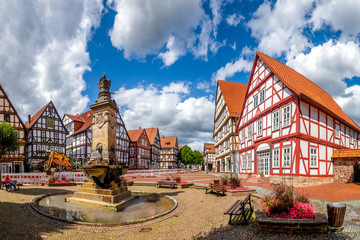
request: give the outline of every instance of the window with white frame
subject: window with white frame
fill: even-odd
[[[246,169],[246,162],[245,155],[243,155],[242,158],[242,169]]]
[[[247,157],[247,169],[251,170],[251,154],[248,154]]]
[[[130,158],[130,166],[133,166],[134,164],[134,159],[132,158]]]
[[[261,119],[257,121],[257,136],[262,136],[262,119]]]
[[[260,91],[259,96],[260,96],[259,99],[260,101],[258,102],[262,103],[265,99],[265,88],[264,88]]]
[[[283,150],[283,167],[290,167],[291,151],[290,147],[284,147]]]
[[[354,131],[350,130],[350,143],[353,143],[353,132]]]
[[[245,142],[245,131],[243,128],[241,131],[241,142]]]
[[[274,112],[273,113],[273,130],[278,130],[279,128],[279,112],[278,110]]]
[[[337,135],[335,135],[338,139],[340,136],[340,125],[338,124],[336,124],[336,129],[335,132],[336,130],[335,134]]]
[[[252,138],[252,130],[251,123],[248,127],[248,140],[249,142]]]
[[[255,108],[258,104],[258,94],[254,96],[254,106]]]
[[[318,159],[317,148],[310,148],[310,167],[318,167]]]
[[[134,148],[130,148],[130,154],[134,154]]]
[[[284,107],[283,108],[283,124],[282,122],[283,127],[289,126],[290,124],[290,104]]]
[[[273,168],[278,168],[280,165],[280,150],[278,149],[274,149],[273,152],[272,158]]]

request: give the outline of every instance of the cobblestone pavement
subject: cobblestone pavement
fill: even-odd
[[[76,191],[78,186],[55,188],[49,188],[37,186],[24,186],[20,191],[12,192],[0,191],[0,239],[115,239],[216,239],[284,239],[288,240],[295,239],[328,239],[327,234],[317,235],[296,235],[292,236],[284,235],[267,235],[259,233],[254,222],[248,225],[242,225],[232,226],[228,225],[228,216],[223,215],[224,211],[236,201],[240,197],[218,197],[214,194],[205,194],[205,190],[195,189],[176,189],[158,188],[151,186],[132,186],[129,190],[165,193],[181,201],[183,205],[182,211],[177,212],[174,216],[159,222],[150,223],[146,225],[141,225],[124,228],[114,227],[115,228],[79,227],[73,225],[63,224],[54,225],[47,221],[41,220],[25,211],[24,207],[26,202],[38,195],[66,190]],[[255,203],[259,205],[258,200],[254,199]]]
[[[344,222],[344,230],[339,233],[328,232],[328,236],[330,240],[347,240],[360,239],[360,200],[353,200],[349,201],[340,201],[338,202],[346,204],[346,212]],[[248,187],[256,189],[258,194],[264,195],[268,195],[272,193],[272,191],[268,189],[262,187],[256,186],[250,186]],[[322,200],[310,198],[311,201],[320,203],[323,208],[326,215],[327,215],[327,204],[331,202]]]

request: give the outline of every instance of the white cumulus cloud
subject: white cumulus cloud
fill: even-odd
[[[0,1],[0,8],[0,81],[23,120],[27,114],[34,114],[45,104],[52,100],[60,114],[67,112],[80,112],[86,109],[89,98],[81,94],[86,87],[83,77],[84,72],[91,70],[89,66],[90,61],[87,49],[87,43],[91,36],[93,29],[99,26],[103,8],[102,1],[42,1]]]
[[[232,26],[236,26],[242,21],[240,20],[244,20],[244,18],[241,14],[237,14],[235,13],[231,15],[226,18],[226,20],[228,24],[228,25]]]
[[[211,79],[212,79],[212,83],[215,84],[217,80],[225,80],[228,78],[232,77],[235,73],[240,72],[250,72],[252,67],[252,62],[249,61],[244,59],[245,58],[241,57],[235,61],[230,62],[225,65],[225,66],[218,69],[216,73],[213,73]]]
[[[139,86],[133,89],[119,88],[114,97],[121,110],[124,121],[128,130],[140,127],[158,127],[161,135],[168,136],[177,136],[181,145],[189,144],[199,140],[212,141],[214,102],[208,98],[204,97],[195,98],[184,95],[190,93],[185,85],[180,83],[171,83],[161,89],[157,88],[152,85],[146,86]]]

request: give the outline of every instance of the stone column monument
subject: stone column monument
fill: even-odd
[[[92,180],[85,182],[79,190],[72,198],[68,198],[67,201],[80,203],[107,208],[111,210],[116,211],[133,198],[127,188],[126,182],[121,180],[120,176],[126,173],[128,167],[116,165],[116,155],[115,151],[116,143],[116,113],[119,109],[111,98],[110,89],[111,81],[104,75],[98,82],[99,90],[98,98],[90,107],[93,111],[92,138],[92,153],[87,165],[83,166],[83,170],[92,177]]]

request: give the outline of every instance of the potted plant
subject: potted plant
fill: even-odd
[[[261,172],[260,177],[264,177],[264,173],[263,175]]]
[[[252,173],[248,173],[248,176],[251,177],[252,175]]]

